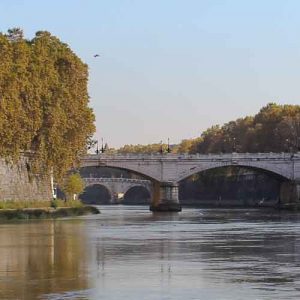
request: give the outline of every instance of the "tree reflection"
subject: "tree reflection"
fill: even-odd
[[[62,292],[72,290],[87,289],[88,283],[82,271],[85,267],[86,261],[86,252],[84,240],[84,236],[81,232],[81,226],[74,226],[74,221],[70,222],[66,221],[45,221],[43,222],[34,222],[27,224],[19,224],[1,225],[0,232],[0,299],[38,299],[41,295],[53,292]]]

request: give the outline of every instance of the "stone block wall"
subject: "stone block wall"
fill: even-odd
[[[16,164],[12,165],[7,163],[2,159],[0,159],[0,201],[6,201],[10,200],[21,201],[29,201],[33,200],[44,201],[50,201],[52,198],[51,184],[49,176],[42,176],[34,174],[31,174],[25,158],[23,158]]]

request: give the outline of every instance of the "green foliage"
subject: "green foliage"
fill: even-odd
[[[32,40],[24,40],[22,30],[15,28],[8,31],[8,34],[0,34],[0,157],[17,160],[23,151],[31,153],[31,165],[36,172],[46,173],[53,169],[56,176],[60,177],[68,170],[75,165],[81,155],[86,152],[86,148],[95,129],[94,124],[94,114],[88,106],[89,100],[87,91],[88,71],[87,65],[78,58],[67,45],[46,31],[37,32]]]
[[[31,200],[33,201],[0,201],[0,209],[16,209],[33,208],[45,208],[50,207],[50,202],[48,201],[37,201]]]
[[[129,153],[149,153],[147,154],[156,153],[160,153],[162,148],[163,153],[167,153],[168,145],[159,143],[153,143],[155,144],[140,145],[142,144],[134,145],[125,145],[122,147],[116,150],[112,149],[109,149],[108,153],[120,153],[124,154]],[[180,144],[176,145],[170,145],[171,154],[172,153],[195,153],[196,151],[196,147],[199,141],[201,141],[201,138],[196,138],[194,139],[184,139]]]
[[[64,182],[62,188],[62,190],[65,194],[67,197],[68,201],[70,201],[73,199],[73,195],[82,193],[84,189],[84,183],[80,175],[81,174],[75,173],[70,175],[64,180]]]
[[[71,207],[75,208],[84,206],[82,202],[78,200],[70,200],[66,201],[59,199],[54,199],[56,200],[48,201],[34,201],[36,200],[28,201],[0,201],[0,209],[14,209],[45,208],[50,208],[50,207],[54,208],[65,207]]]
[[[67,201],[60,199],[53,199],[50,204],[51,207],[57,209],[55,208],[64,207],[82,207],[83,205],[83,203],[79,200],[67,200]]]
[[[197,149],[197,145],[202,141],[202,138],[200,137],[198,138],[190,139],[186,139],[182,140],[180,144],[176,145],[172,150],[172,152],[177,153],[196,153]]]
[[[141,144],[135,145],[125,145],[116,151],[119,153],[150,153],[159,153],[161,149],[161,146],[163,149],[167,149],[167,145],[166,144],[154,143],[156,144],[140,145]]]
[[[51,207],[55,209],[58,207],[58,201],[60,200],[56,199],[53,199],[50,203],[50,207]]]

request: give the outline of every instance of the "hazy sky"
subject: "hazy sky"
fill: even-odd
[[[206,128],[216,123],[220,124],[239,117],[256,113],[264,105],[269,102],[300,104],[300,1],[294,0],[105,0],[0,0],[0,32],[12,27],[20,27],[24,29],[26,37],[32,38],[37,30],[48,30],[65,42],[89,65],[90,71],[89,91],[91,98],[91,105],[96,113],[97,138],[104,137],[110,146],[119,146],[124,144],[151,143],[170,138],[171,143],[176,143],[185,138],[197,137]],[[94,53],[100,53],[100,58],[93,58]]]

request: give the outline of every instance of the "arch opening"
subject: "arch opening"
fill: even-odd
[[[95,184],[93,185],[87,186],[84,190],[84,191],[80,196],[79,198],[81,199],[83,203],[88,204],[101,205],[106,204],[110,204],[112,200],[112,197],[110,192],[106,186],[99,184]]]
[[[181,205],[192,205],[201,206],[224,207],[231,206],[242,207],[273,207],[278,205],[280,200],[280,191],[282,182],[288,181],[288,179],[273,172],[253,167],[245,166],[231,166],[233,165],[213,168],[196,173],[184,179],[179,182],[179,197]]]
[[[289,176],[287,175],[282,175],[280,171],[275,169],[276,168],[270,168],[270,166],[264,168],[257,166],[244,164],[246,165],[240,164],[226,164],[222,165],[215,165],[207,167],[205,167],[201,166],[190,169],[190,172],[188,171],[180,177],[178,178],[178,182],[185,180],[187,178],[199,173],[212,170],[226,168],[244,168],[252,170],[256,170],[258,172],[265,173],[283,180],[290,180]]]
[[[125,205],[145,205],[150,203],[151,201],[151,194],[147,188],[143,186],[133,186],[126,191],[123,197],[123,199],[121,203]]]

